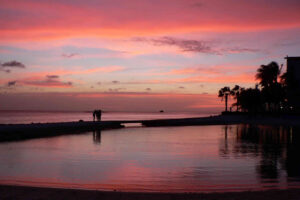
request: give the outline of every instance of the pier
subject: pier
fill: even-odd
[[[138,123],[145,127],[153,127],[176,126],[183,126],[206,125],[220,125],[243,124],[269,125],[298,126],[300,125],[300,116],[287,116],[271,117],[269,116],[259,117],[236,115],[231,116],[229,115],[219,115],[217,116],[194,118],[170,119],[148,120],[127,120],[105,121],[95,121],[97,122],[89,121],[68,122],[48,123],[42,123],[20,124],[0,124],[0,142],[9,141],[15,141],[36,138],[48,137],[67,134],[72,134],[83,133],[88,131],[112,129],[120,128],[124,128],[126,124],[131,124]]]

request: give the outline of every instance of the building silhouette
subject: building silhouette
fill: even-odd
[[[288,56],[284,58],[287,60],[287,96],[288,100],[291,110],[296,112],[300,112],[300,57],[288,57]]]

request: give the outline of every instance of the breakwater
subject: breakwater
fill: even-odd
[[[58,135],[69,134],[73,134],[80,133],[88,131],[111,129],[118,128],[123,128],[124,124],[135,123],[139,123],[146,127],[167,126],[183,126],[206,125],[219,125],[242,124],[270,125],[275,126],[300,126],[300,116],[281,116],[277,117],[265,116],[257,116],[235,115],[220,115],[218,116],[196,118],[171,119],[151,120],[133,120],[111,121],[104,121],[98,122],[88,121],[49,123],[14,124],[0,125],[0,142],[7,141],[12,141],[36,138],[49,137]]]

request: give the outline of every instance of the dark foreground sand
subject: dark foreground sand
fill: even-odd
[[[0,199],[3,200],[49,200],[64,200],[68,199],[77,200],[95,200],[93,199],[102,200],[194,200],[198,199],[205,200],[300,200],[300,189],[278,190],[261,191],[249,192],[238,192],[216,193],[147,193],[118,192],[89,191],[87,190],[64,189],[44,188],[33,187],[17,186],[12,186],[0,185]]]

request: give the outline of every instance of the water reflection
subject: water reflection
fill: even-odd
[[[277,182],[283,177],[300,179],[300,160],[298,156],[300,151],[300,131],[299,127],[279,127],[269,126],[247,125],[241,125],[239,126],[224,126],[224,139],[220,143],[220,150],[219,148],[220,157],[225,158],[232,156],[235,158],[253,158],[257,160],[256,171],[258,177],[262,183],[269,182]],[[228,140],[228,134],[232,134],[231,141]]]
[[[95,144],[101,144],[101,129],[96,129],[98,130],[94,130],[93,133],[93,140]]]
[[[197,126],[175,127],[131,128],[89,132],[84,134],[64,135],[56,137],[36,139],[19,142],[5,143],[0,143],[0,184],[17,184],[74,188],[119,190],[130,191],[198,192],[205,191],[238,191],[296,187],[300,187],[300,160],[298,156],[300,145],[300,128],[239,125],[230,125],[228,126]]]

